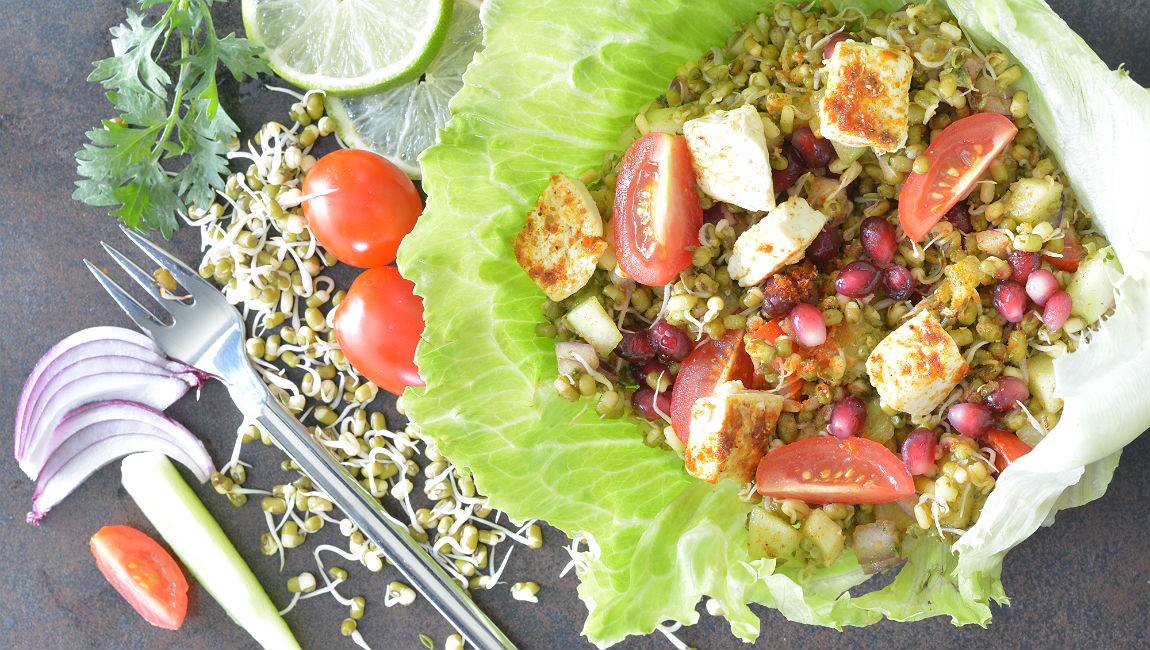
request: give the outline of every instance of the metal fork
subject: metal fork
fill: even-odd
[[[164,294],[154,283],[153,277],[108,244],[100,242],[104,249],[135,282],[149,292],[174,320],[170,326],[148,310],[87,259],[85,264],[102,286],[137,325],[152,336],[167,354],[223,380],[235,404],[248,419],[255,422],[311,479],[385,555],[408,581],[474,646],[482,650],[515,649],[512,643],[432,558],[408,536],[406,528],[389,516],[379,503],[348,474],[271,393],[248,360],[245,348],[245,328],[241,316],[223,295],[175,257],[134,232],[122,227],[124,234],[172,278],[192,297],[190,305]]]

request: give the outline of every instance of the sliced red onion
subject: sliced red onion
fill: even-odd
[[[855,527],[852,544],[857,560],[865,573],[872,574],[897,565],[899,561],[900,536],[897,527],[893,522],[883,520],[872,523],[859,525]]]
[[[55,437],[63,441],[51,454],[40,473],[33,499],[33,509],[26,519],[31,523],[37,523],[46,512],[66,497],[88,477],[103,466],[125,455],[145,451],[157,451],[188,467],[201,483],[207,481],[214,470],[214,464],[202,443],[182,425],[150,407],[135,402],[112,400],[82,406],[66,415],[56,428]]]
[[[80,362],[80,376],[57,382],[45,394],[39,408],[34,412],[23,457],[18,458],[21,469],[31,478],[35,479],[49,456],[63,442],[57,426],[66,414],[83,405],[101,401],[128,398],[158,410],[166,409],[192,387],[200,385],[198,374],[188,372],[163,374],[163,371],[147,372],[155,367],[139,361],[116,357],[101,357],[92,359],[100,363]],[[56,378],[62,380],[67,371]]]
[[[556,342],[555,346],[559,375],[568,375],[577,371],[586,371],[588,367],[593,371],[599,367],[599,357],[593,346],[587,343],[573,342]]]
[[[26,445],[26,433],[30,418],[30,406],[45,385],[51,383],[51,378],[64,368],[81,359],[93,356],[105,356],[111,353],[109,346],[125,355],[132,355],[142,359],[154,358],[166,363],[152,339],[138,332],[118,327],[100,326],[78,331],[64,338],[45,353],[36,364],[25,382],[17,408],[15,431],[18,457]]]

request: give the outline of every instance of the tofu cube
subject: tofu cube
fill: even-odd
[[[582,288],[591,277],[607,244],[603,236],[603,224],[597,207],[591,195],[582,182],[563,175],[555,175],[539,198],[514,243],[514,253],[519,264],[552,301],[559,301],[572,295]]]
[[[688,473],[712,484],[723,478],[729,478],[738,482],[747,482],[753,478],[758,465],[765,453],[782,409],[784,400],[781,396],[763,391],[746,390],[739,380],[721,383],[712,396],[698,399],[692,407],[688,439],[685,451],[685,466]]]
[[[843,41],[836,47],[832,56],[826,64],[826,89],[819,106],[819,123],[822,136],[839,144],[856,147],[869,146],[880,152],[895,152],[904,146],[908,133],[909,90],[914,66],[911,57],[903,51],[852,41]]]
[[[801,260],[807,247],[821,231],[827,221],[826,215],[810,206],[806,200],[800,197],[794,197],[777,206],[751,227],[740,235],[736,241],[728,265],[729,275],[743,287],[757,284],[786,265],[795,263]]]
[[[889,334],[875,348],[866,361],[867,375],[885,405],[915,416],[925,416],[939,406],[950,392],[968,372],[969,368],[953,338],[946,332],[933,314],[924,310]]]
[[[774,207],[775,201],[769,156],[761,118],[753,106],[745,105],[729,111],[718,110],[683,124],[683,132],[687,140],[700,189],[711,198],[738,206],[749,211],[765,211]]]

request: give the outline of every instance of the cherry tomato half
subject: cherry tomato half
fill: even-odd
[[[414,284],[401,276],[395,267],[385,266],[364,271],[356,278],[346,296],[336,309],[333,320],[336,337],[345,356],[355,369],[383,389],[399,395],[406,386],[424,386],[414,360],[415,350],[424,328],[422,299],[414,294]]]
[[[1018,130],[1009,119],[999,114],[990,112],[975,114],[956,121],[945,128],[931,143],[923,154],[929,162],[929,169],[925,174],[911,173],[907,178],[900,193],[898,206],[901,225],[911,240],[920,241],[951,208],[966,196],[992,162],[1013,139]]]
[[[995,451],[995,467],[1000,472],[1024,455],[1030,452],[1032,448],[1013,433],[996,428],[992,428],[980,438],[981,442]]]
[[[302,188],[303,195],[323,194],[303,201],[303,210],[310,229],[320,244],[342,262],[362,269],[387,265],[395,260],[398,247],[403,237],[412,230],[422,210],[419,194],[411,180],[396,166],[381,156],[370,151],[345,149],[335,151],[324,156],[307,172]]]
[[[744,349],[741,330],[728,330],[721,339],[710,339],[697,347],[683,362],[673,384],[670,414],[674,430],[678,438],[685,444],[688,440],[691,408],[698,399],[711,396],[719,384],[729,380],[740,380],[745,387],[750,387],[754,373],[752,360]]]
[[[158,542],[136,529],[125,525],[103,526],[90,540],[90,546],[100,571],[110,583],[147,622],[161,628],[175,630],[180,628],[186,615],[188,584],[176,561]]]
[[[809,503],[873,504],[892,501],[912,495],[915,491],[913,479],[900,459],[880,443],[865,438],[853,437],[843,439],[827,436],[799,440],[768,452],[759,465],[756,476],[757,489],[762,494],[778,499],[796,498]]]
[[[691,264],[693,253],[686,247],[699,245],[698,233],[703,223],[703,213],[695,188],[696,180],[686,139],[681,136],[652,132],[636,140],[628,150],[620,167],[616,188],[613,213],[614,243],[619,264],[623,271],[637,282],[650,286],[666,285]]]

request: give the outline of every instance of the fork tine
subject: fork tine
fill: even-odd
[[[175,301],[167,301],[160,290],[153,278],[141,269],[133,262],[117,250],[104,242],[100,242],[102,247],[125,272],[138,284],[146,290],[162,305],[166,307],[170,303],[183,305]]]
[[[177,258],[148,240],[139,234],[121,225],[120,228],[128,238],[159,266],[169,271],[175,280],[194,296],[202,294],[205,287],[215,291],[194,271]]]
[[[141,305],[103,272],[88,260],[84,259],[85,265],[104,289],[139,327],[149,333],[156,334],[159,328],[166,326],[150,312]]]

